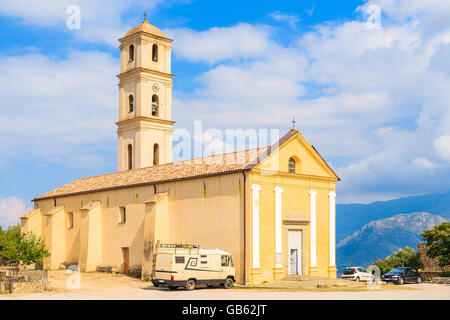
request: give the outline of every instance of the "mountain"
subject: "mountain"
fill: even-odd
[[[422,241],[421,234],[423,230],[432,228],[434,226],[446,221],[443,217],[425,212],[414,212],[416,213],[398,214],[388,218],[371,221],[349,236],[340,241],[337,245],[337,267],[339,271],[346,266],[367,266],[379,258],[383,259],[399,249],[408,246],[417,250],[417,243]]]
[[[384,201],[379,201],[368,204],[338,204],[336,207],[336,238],[338,242],[351,235],[365,225],[374,220],[384,219],[400,213],[426,212],[433,215],[438,215],[450,221],[450,191],[443,193],[438,193],[407,197],[394,200]]]

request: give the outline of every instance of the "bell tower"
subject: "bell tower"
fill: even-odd
[[[174,123],[171,119],[172,103],[172,78],[174,77],[171,73],[171,40],[165,37],[162,31],[148,23],[145,19],[141,24],[133,28],[120,40],[120,46],[119,105],[119,120],[116,124],[118,128],[118,172],[172,162],[172,127]]]

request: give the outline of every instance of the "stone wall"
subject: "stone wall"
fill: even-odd
[[[424,265],[424,267],[420,272],[424,278],[429,279],[433,277],[440,276],[438,275],[442,272],[442,268],[438,265],[438,259],[433,259],[427,256],[426,253],[428,248],[425,242],[421,243],[418,243],[418,251],[420,255],[420,257]],[[443,269],[446,271],[450,271],[450,265]]]

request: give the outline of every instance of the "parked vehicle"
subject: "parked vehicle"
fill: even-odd
[[[342,279],[345,279],[354,280],[358,282],[361,281],[367,281],[372,278],[372,276],[365,268],[359,267],[348,267],[343,270],[342,275]]]
[[[155,287],[163,286],[173,290],[183,286],[186,290],[192,290],[200,285],[206,285],[209,287],[218,286],[222,286],[228,289],[233,287],[235,279],[235,271],[231,254],[223,250],[217,249],[200,248],[196,245],[161,244],[155,251],[152,274],[152,282]]]
[[[382,280],[386,282],[392,282],[396,284],[413,283],[421,283],[423,279],[422,278],[419,272],[408,267],[403,267],[399,268],[395,268],[388,273],[382,275]]]

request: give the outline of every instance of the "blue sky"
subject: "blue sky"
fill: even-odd
[[[291,117],[295,114],[298,129],[316,147],[342,178],[337,187],[338,202],[365,202],[448,190],[450,178],[450,72],[450,5],[439,1],[374,0],[364,1],[293,1],[123,0],[119,1],[55,0],[33,2],[22,0],[6,1],[0,3],[0,144],[0,223],[9,224],[30,207],[32,198],[77,178],[116,171],[116,165],[117,75],[119,71],[118,39],[129,29],[142,21],[142,13],[147,10],[149,22],[163,30],[174,42],[172,71],[175,75],[173,113],[177,128],[192,129],[194,120],[202,120],[204,128],[244,128],[289,130]],[[81,8],[81,30],[68,30],[66,8],[74,3]],[[367,23],[374,5],[381,13],[380,28],[370,28]]]

